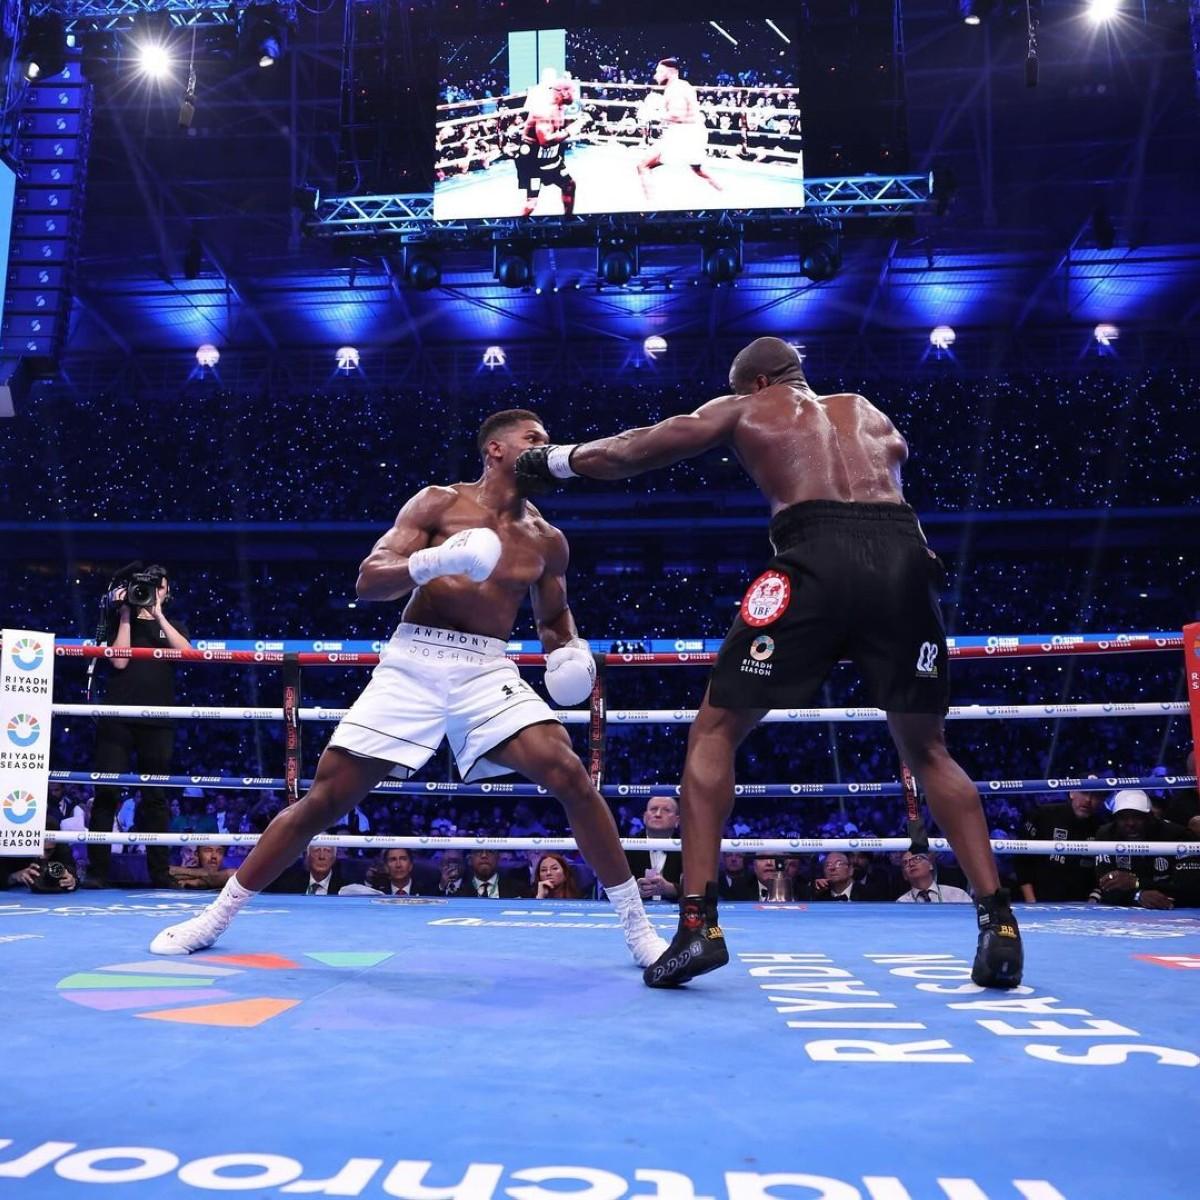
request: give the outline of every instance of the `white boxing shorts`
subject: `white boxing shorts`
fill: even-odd
[[[486,759],[486,753],[530,725],[557,720],[552,710],[535,690],[521,678],[516,665],[506,657],[506,642],[479,635],[402,623],[384,648],[370,681],[332,734],[328,745],[359,755],[396,763],[391,775],[404,780],[427,763],[447,737],[464,783],[508,773],[511,769]]]
[[[664,128],[662,136],[658,143],[658,152],[663,165],[697,166],[703,164],[706,156],[708,140],[708,130],[704,123],[692,123],[690,124],[669,124]]]

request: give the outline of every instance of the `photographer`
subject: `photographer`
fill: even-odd
[[[74,891],[77,886],[76,868],[70,845],[53,841],[52,832],[58,828],[58,818],[52,812],[48,817],[46,838],[41,856],[34,858],[7,858],[0,860],[0,888],[26,888],[35,893],[50,894]]]
[[[160,566],[131,563],[116,574],[106,597],[104,640],[114,648],[141,647],[182,650],[191,648],[184,627],[170,622],[163,610],[171,594],[166,569]],[[129,720],[105,717],[98,720],[93,765],[95,772],[129,773],[134,756],[140,774],[170,774],[174,741],[174,724],[167,719]],[[114,673],[106,687],[105,703],[144,707],[165,707],[175,703],[175,666],[169,661],[142,659],[106,659]],[[142,786],[135,827],[142,832],[166,832],[168,824],[167,793],[162,789]],[[120,796],[120,788],[96,787],[89,825],[91,831],[111,831]],[[89,846],[87,887],[107,887],[113,854],[110,845],[93,845]],[[146,859],[151,885],[158,887],[173,887],[168,847],[147,846]]]

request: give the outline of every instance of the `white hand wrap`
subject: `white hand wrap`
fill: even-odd
[[[596,667],[587,641],[577,638],[566,645],[551,652],[547,657],[545,669],[545,687],[554,703],[561,706],[574,706],[582,703],[590,697],[596,676]]]
[[[577,444],[557,445],[550,447],[546,461],[550,473],[557,479],[567,479],[577,477],[577,473],[570,467],[570,456],[576,448]]]
[[[501,543],[496,533],[488,528],[476,528],[459,532],[439,546],[416,551],[408,558],[408,569],[413,582],[421,586],[435,578],[448,575],[465,575],[475,582],[482,582],[491,575],[501,555]]]

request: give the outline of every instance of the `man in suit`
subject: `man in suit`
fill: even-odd
[[[626,857],[633,876],[637,881],[642,898],[647,901],[677,900],[679,893],[679,887],[682,877],[682,854],[674,851],[626,850]],[[678,836],[679,808],[677,800],[671,795],[657,795],[649,798],[642,818],[647,838],[673,838]]]
[[[343,887],[352,882],[346,874],[335,847],[309,845],[303,860],[287,870],[266,890],[277,893],[329,896],[337,895]]]
[[[746,856],[738,851],[721,854],[718,882],[719,896],[723,899],[736,899],[735,892],[740,892],[745,886],[749,876],[746,870]]]
[[[730,890],[729,899],[736,900],[766,902],[769,898],[771,887],[778,872],[781,856],[773,853],[760,853],[755,855],[752,864],[752,874],[743,873]]]
[[[824,857],[821,877],[814,879],[812,886],[812,899],[822,901],[859,901],[870,899],[855,879],[849,858],[845,853],[833,851]]]
[[[528,897],[527,873],[522,871],[522,878],[506,873],[502,874],[498,869],[498,853],[493,850],[475,850],[466,855],[468,871],[454,895],[461,896],[497,899],[515,899]]]
[[[369,884],[386,895],[397,896],[421,896],[429,894],[429,890],[419,884],[414,874],[414,864],[411,852],[405,848],[394,847],[384,850],[381,855],[379,864],[373,868],[368,880]]]

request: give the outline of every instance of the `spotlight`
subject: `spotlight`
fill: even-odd
[[[206,343],[197,348],[195,357],[199,366],[204,369],[214,369],[220,361],[220,353],[216,346]]]
[[[1120,336],[1120,330],[1115,324],[1107,323],[1097,324],[1093,332],[1096,343],[1103,349],[1110,349],[1112,345]]]
[[[31,17],[20,45],[20,58],[24,77],[28,82],[57,75],[64,69],[66,58],[66,40],[63,20],[58,14],[50,12]]]
[[[931,330],[929,337],[930,344],[936,350],[943,352],[949,351],[956,341],[956,331],[948,325],[938,325]]]
[[[240,43],[243,56],[265,69],[275,64],[285,54],[287,42],[287,19],[277,4],[267,4],[249,7],[243,10]]]
[[[703,253],[702,269],[706,277],[714,284],[731,283],[741,271],[743,267],[740,242],[735,241],[721,241],[706,247]]]
[[[830,237],[813,242],[802,252],[801,273],[816,283],[825,282],[833,278],[840,268],[842,261],[840,247],[836,238]]]
[[[1120,12],[1120,0],[1089,0],[1087,7],[1087,15],[1094,25],[1104,24],[1116,18]]]
[[[431,257],[421,254],[415,254],[408,257],[406,268],[406,279],[410,286],[419,291],[429,291],[441,284],[441,271],[439,266]]]
[[[498,368],[503,368],[506,364],[506,353],[502,347],[493,345],[486,348],[482,357],[482,365],[490,370],[494,370]]]
[[[935,210],[938,217],[945,216],[957,188],[957,181],[953,171],[947,167],[930,170],[928,182],[929,193],[936,206]]]
[[[644,354],[648,360],[653,361],[666,352],[668,347],[667,339],[659,335],[650,335],[644,341],[643,346]]]
[[[627,284],[640,268],[637,238],[624,234],[602,234],[597,241],[597,274],[606,283],[619,286]]]
[[[357,347],[347,345],[339,348],[336,352],[336,360],[337,370],[349,374],[359,368],[360,356]]]
[[[159,80],[166,78],[171,74],[171,61],[169,52],[165,44],[154,42],[147,42],[138,46],[137,53],[137,61],[140,72],[150,79]]]
[[[980,25],[983,18],[987,16],[994,5],[994,0],[958,0],[958,9],[960,17],[967,25],[976,26]]]
[[[532,249],[520,243],[505,242],[495,244],[493,261],[494,267],[494,276],[504,287],[513,289],[528,286],[533,278]]]

